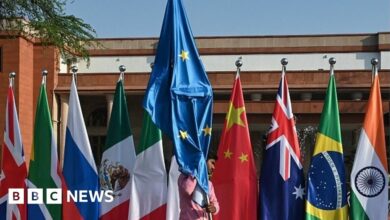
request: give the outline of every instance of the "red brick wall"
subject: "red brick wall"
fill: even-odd
[[[34,49],[34,95],[33,100],[34,98],[34,103],[37,103],[37,99],[39,94],[39,89],[41,84],[42,76],[42,70],[45,69],[49,72],[46,80],[47,84],[47,91],[48,99],[50,110],[52,109],[53,89],[56,84],[57,86],[59,67],[58,54],[56,49],[52,47],[35,46]],[[34,106],[34,113],[36,109],[36,106]]]
[[[33,138],[32,132],[33,126],[33,118],[34,112],[33,97],[32,97],[34,93],[33,88],[34,83],[33,70],[34,46],[31,42],[26,40],[23,38],[19,38],[19,70],[17,74],[15,82],[16,100],[16,104],[18,108],[19,118],[19,122],[22,135],[25,153],[26,162],[29,164],[31,149]]]
[[[41,72],[44,67],[50,72],[47,78],[47,89],[50,108],[52,107],[53,88],[57,85],[59,68],[58,55],[57,51],[52,47],[44,47],[22,38],[13,37],[15,38],[0,38],[0,44],[3,54],[2,72],[0,72],[0,145],[2,145],[5,119],[5,114],[4,112],[9,81],[8,78],[9,73],[13,71],[16,72],[15,84],[14,89],[16,106],[18,110],[20,127],[22,135],[23,142],[26,161],[28,166],[30,160],[31,150],[33,140],[34,120],[37,100],[39,92],[39,88],[42,77]],[[1,154],[0,161],[1,163]]]
[[[0,74],[0,140],[2,146],[5,118],[4,108],[5,110],[6,97],[8,86],[8,74],[13,71],[16,72],[15,86],[14,87],[16,105],[18,110],[19,120],[23,142],[26,161],[29,164],[33,139],[33,129],[36,105],[37,98],[39,93],[39,88],[42,78],[41,74],[42,68],[46,68],[49,72],[49,75],[47,79],[47,89],[50,108],[52,103],[52,99],[53,89],[57,82],[58,78],[57,73],[58,75],[57,51],[53,48],[49,47],[43,47],[23,38],[4,38],[0,40],[0,47],[2,47],[3,53],[3,70]]]
[[[11,71],[19,72],[19,38],[13,38],[11,39],[0,39],[0,47],[2,47],[3,59],[3,66],[2,71],[0,74],[0,147],[3,143],[3,134],[5,122],[5,111],[6,99],[9,82],[8,76]],[[1,156],[0,159],[1,161]]]

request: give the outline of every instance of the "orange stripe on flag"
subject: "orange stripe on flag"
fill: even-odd
[[[367,106],[366,114],[364,122],[364,128],[371,143],[374,148],[376,153],[380,159],[387,172],[388,169],[387,161],[386,157],[385,138],[383,116],[383,112],[381,96],[380,88],[379,79],[378,75],[376,75],[371,89],[370,95]]]

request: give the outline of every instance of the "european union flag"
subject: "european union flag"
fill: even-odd
[[[168,0],[156,56],[155,61],[144,100],[144,108],[148,111],[156,125],[174,141],[174,152],[181,172],[195,177],[203,190],[208,193],[208,182],[206,160],[211,135],[212,113],[212,89],[206,73],[200,59],[185,12],[183,8],[181,0]]]

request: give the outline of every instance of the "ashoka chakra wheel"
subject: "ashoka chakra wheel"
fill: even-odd
[[[360,170],[357,174],[355,178],[355,185],[357,189],[360,194],[366,197],[374,197],[380,194],[383,190],[385,186],[385,177],[383,173],[378,168],[370,166],[371,167],[366,167]]]

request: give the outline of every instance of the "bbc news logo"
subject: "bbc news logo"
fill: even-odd
[[[46,197],[46,201],[44,201],[44,190],[40,188],[30,188],[26,190],[22,188],[10,188],[8,191],[8,204],[25,204],[25,191],[27,191],[27,196],[26,194],[28,204],[62,204],[62,199],[65,195],[66,202],[78,202],[82,203],[93,202],[112,202],[114,199],[114,194],[112,190],[99,191],[85,190],[73,190],[75,191],[67,190],[64,195],[62,189],[54,188],[49,188],[45,190]]]

